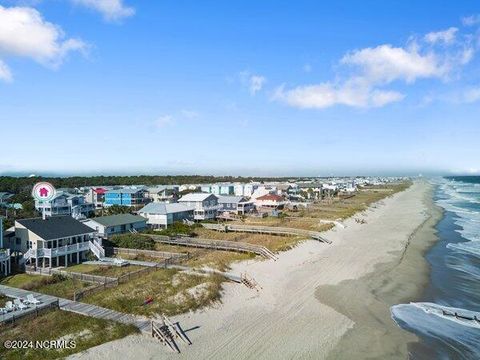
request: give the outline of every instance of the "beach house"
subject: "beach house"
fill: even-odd
[[[178,198],[179,186],[175,185],[165,185],[163,186],[158,186],[147,188],[145,196],[152,202],[175,202]]]
[[[215,194],[201,193],[190,193],[181,197],[178,201],[183,204],[190,206],[194,208],[194,220],[202,220],[215,219],[218,211],[223,207],[218,204],[218,198]]]
[[[89,227],[97,232],[100,237],[105,238],[117,234],[121,234],[130,232],[133,233],[144,230],[147,226],[146,224],[147,220],[141,216],[129,214],[119,214],[117,215],[105,216],[92,218],[84,221],[83,223]]]
[[[254,200],[254,203],[257,209],[283,209],[286,203],[286,202],[283,197],[275,194],[268,194],[258,197]]]
[[[216,184],[205,184],[200,187],[201,192],[210,193],[216,195],[233,195],[235,192],[235,185],[230,183],[220,183]]]
[[[123,188],[121,189],[108,190],[105,194],[105,207],[113,206],[113,205],[134,207],[138,209],[144,206],[149,200],[145,195],[147,191],[142,188]]]
[[[139,215],[147,219],[147,225],[155,229],[167,228],[167,227],[175,222],[186,220],[193,221],[194,217],[195,205],[189,205],[184,203],[151,202],[137,212]]]
[[[246,197],[240,196],[229,196],[219,195],[218,198],[218,202],[221,207],[220,211],[224,212],[228,212],[236,214],[241,215],[252,212],[255,206],[253,201],[249,201]]]
[[[86,258],[87,253],[91,251],[98,257],[102,256],[104,252],[101,246],[101,242],[96,235],[96,231],[70,216],[55,216],[44,219],[40,218],[20,219],[15,221],[15,240],[20,244],[20,248],[23,254],[20,262],[29,265],[46,267],[59,266],[66,266],[70,263],[79,263]]]
[[[95,209],[99,209],[103,208],[105,200],[105,195],[108,190],[106,188],[102,187],[91,187],[87,189],[86,188],[85,197],[86,201],[94,204]]]
[[[76,219],[82,219],[91,215],[95,209],[95,205],[92,203],[86,202],[85,197],[82,195],[73,194],[59,191],[51,201],[40,203],[37,199],[35,202],[35,208],[39,211],[45,211],[45,216],[56,216],[69,215]]]

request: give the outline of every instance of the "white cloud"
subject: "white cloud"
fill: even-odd
[[[469,87],[444,95],[442,100],[450,101],[456,104],[465,104],[474,103],[480,101],[480,87]]]
[[[264,85],[267,80],[265,77],[257,74],[252,74],[248,71],[243,71],[238,74],[241,84],[248,88],[249,91],[251,95],[255,95],[257,92],[261,91]]]
[[[462,18],[462,24],[465,26],[473,26],[480,23],[480,15],[476,14],[478,15],[473,15]]]
[[[263,88],[265,81],[266,83],[266,78],[262,76],[258,75],[252,75],[249,80],[250,83],[249,90],[252,95],[254,95]]]
[[[123,0],[71,0],[76,4],[84,6],[97,11],[102,14],[105,20],[110,21],[118,21],[124,18],[132,16],[135,14],[135,8],[127,6],[123,3]]]
[[[434,53],[420,54],[415,46],[411,46],[407,48],[394,47],[388,44],[378,46],[374,48],[367,48],[351,52],[344,56],[341,60],[342,64],[358,66],[365,77],[372,83],[388,83],[397,80],[403,80],[410,84],[418,78],[439,77],[444,75],[447,70],[443,64],[440,64]]]
[[[12,81],[12,75],[10,70],[8,66],[1,60],[0,61],[0,80],[2,80],[6,82],[8,82]]]
[[[65,38],[65,34],[60,27],[44,20],[39,12],[33,8],[25,7],[13,7],[7,8],[0,5],[0,56],[4,57],[9,56],[14,56],[30,58],[39,63],[54,68],[60,66],[64,60],[65,56],[72,51],[77,51],[84,52],[88,46],[81,40],[72,38]]]
[[[410,85],[421,79],[431,79],[436,78],[445,81],[451,80],[452,74],[458,73],[461,68],[472,60],[475,52],[470,35],[457,37],[458,28],[450,28],[444,31],[430,33],[420,38],[411,38],[405,46],[397,47],[387,44],[355,50],[347,53],[339,61],[339,74],[334,81],[327,81],[317,84],[300,85],[287,90],[284,86],[277,88],[273,96],[274,100],[282,101],[291,106],[302,108],[325,108],[337,105],[344,105],[354,107],[380,107],[404,99],[405,95],[395,90],[385,88],[400,82]]]
[[[374,89],[367,85],[362,85],[361,82],[353,81],[347,83],[339,84],[323,83],[316,85],[301,86],[285,91],[284,86],[277,88],[273,97],[274,100],[280,100],[292,106],[306,109],[309,108],[321,109],[330,107],[336,105],[343,105],[362,108],[373,107],[380,107],[384,105],[402,100],[405,96],[399,92]]]
[[[164,128],[164,127],[172,125],[174,122],[174,118],[170,115],[164,115],[157,118],[157,119],[154,123],[154,125],[158,128]]]
[[[478,88],[471,88],[464,91],[463,97],[464,101],[468,103],[472,103],[480,100],[480,87],[476,87]]]
[[[455,41],[456,35],[457,31],[458,33],[458,28],[454,27],[450,27],[449,29],[442,31],[435,32],[431,32],[425,35],[424,39],[429,43],[434,44],[438,43],[451,44]]]

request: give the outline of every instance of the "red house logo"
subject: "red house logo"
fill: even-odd
[[[39,190],[40,196],[41,197],[48,197],[49,191],[49,190],[43,187]]]
[[[56,191],[54,187],[50,183],[46,182],[40,182],[36,184],[35,184],[32,191],[32,195],[34,198],[36,200],[43,203],[50,201],[55,197]]]

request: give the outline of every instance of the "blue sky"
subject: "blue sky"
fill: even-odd
[[[479,173],[480,169],[480,53],[480,4],[476,1],[449,2],[427,1],[233,1],[35,0],[28,1],[0,0],[0,173],[112,174],[116,173],[281,175]]]

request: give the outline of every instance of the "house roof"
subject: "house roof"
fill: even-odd
[[[104,194],[108,191],[107,190],[103,188],[97,187],[99,188],[95,188],[94,191],[95,193],[103,195]]]
[[[246,200],[244,197],[240,196],[218,196],[218,203],[222,204],[227,203],[237,203],[246,202]]]
[[[285,200],[281,196],[273,194],[267,194],[262,196],[261,196],[256,199],[259,200],[269,200],[279,202]]]
[[[134,223],[137,222],[146,221],[146,219],[142,217],[137,215],[127,214],[120,214],[116,215],[113,215],[100,217],[96,217],[89,220],[94,221],[104,226],[108,227],[117,226]]]
[[[185,204],[181,203],[173,203],[157,202],[153,202],[148,204],[139,211],[139,213],[144,213],[164,215],[171,213],[175,213],[189,211],[193,211],[195,208],[195,206],[189,206]]]
[[[150,193],[157,193],[162,192],[168,188],[165,186],[153,186],[155,187],[151,187],[147,188],[147,191]]]
[[[209,193],[190,193],[181,197],[178,201],[181,202],[188,202],[186,201],[192,202],[196,202],[203,201],[210,197],[214,197],[218,198],[214,195]]]
[[[54,217],[47,217],[44,221],[42,218],[24,219],[20,219],[16,221],[43,239],[48,240],[81,235],[95,232],[91,228],[69,216],[56,216]]]
[[[119,189],[109,190],[105,193],[116,193],[129,194],[133,194],[144,191],[146,190],[142,189],[133,189],[129,188],[127,189]]]
[[[299,183],[297,184],[298,188],[320,188],[324,185],[321,183]]]

